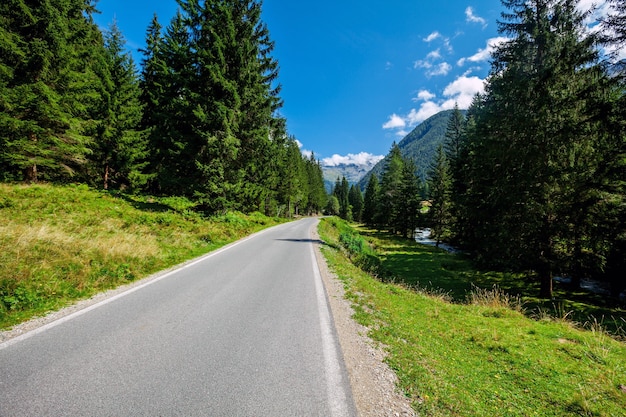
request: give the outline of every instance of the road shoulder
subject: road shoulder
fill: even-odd
[[[364,417],[383,417],[416,416],[415,411],[411,407],[410,402],[396,387],[397,377],[384,361],[385,353],[382,348],[375,346],[374,342],[367,336],[368,329],[355,321],[352,317],[354,312],[350,303],[345,297],[343,283],[330,271],[320,248],[321,243],[314,243],[314,249],[318,265],[327,294],[335,326],[349,376],[354,400],[359,416]],[[313,242],[321,242],[315,226],[311,230]]]

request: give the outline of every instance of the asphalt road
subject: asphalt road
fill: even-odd
[[[106,301],[39,330],[0,345],[0,417],[33,416],[356,416],[346,372],[314,255],[310,234],[316,219],[305,219],[272,228],[225,248],[135,290]]]

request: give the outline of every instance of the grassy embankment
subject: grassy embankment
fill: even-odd
[[[207,218],[192,210],[192,204],[184,198],[167,198],[159,199],[95,191],[84,186],[18,185],[0,184],[0,330],[37,315],[60,308],[75,301],[146,276],[208,252],[251,233],[279,222],[259,214],[247,215],[236,213]]]
[[[321,237],[327,244],[323,251],[333,269],[343,281],[355,309],[355,319],[370,328],[370,337],[383,345],[388,353],[387,361],[400,378],[400,385],[421,416],[623,416],[626,411],[626,344],[607,332],[593,319],[586,330],[563,315],[558,319],[544,313],[530,317],[524,305],[524,295],[514,296],[502,290],[481,290],[471,286],[471,280],[483,288],[493,288],[493,284],[514,287],[520,278],[498,273],[484,273],[473,270],[470,263],[460,257],[437,249],[364,230],[362,236],[338,219],[324,219],[320,226]],[[626,319],[625,311],[604,306],[599,311],[612,313],[615,324]],[[363,272],[363,268],[372,271],[384,271],[383,281]],[[571,308],[583,303],[579,295],[575,301],[560,304]],[[526,300],[535,308],[540,300],[530,297]],[[598,311],[596,307],[586,304],[585,311]]]

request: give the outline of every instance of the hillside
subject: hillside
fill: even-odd
[[[45,184],[35,185],[14,185],[1,183],[0,188],[0,328],[4,328],[48,311],[57,309],[78,300],[152,274],[208,252],[256,231],[281,221],[263,216],[257,213],[250,215],[231,213],[220,216],[206,217],[193,210],[193,203],[181,197],[158,198],[92,190],[83,185],[54,186]]]
[[[447,125],[453,110],[446,110],[432,116],[419,125],[399,142],[398,145],[403,156],[414,160],[417,166],[416,174],[424,180],[427,176],[429,166],[439,145],[444,142]],[[367,173],[361,178],[358,184],[363,191],[366,188],[370,175],[374,174],[380,177],[387,162],[387,157],[379,162]]]

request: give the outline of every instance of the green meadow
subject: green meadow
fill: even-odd
[[[320,223],[320,233],[326,244],[323,251],[333,270],[343,282],[355,311],[354,317],[369,328],[369,336],[388,352],[387,362],[398,375],[400,387],[411,400],[416,411],[425,416],[624,416],[626,408],[626,345],[623,340],[626,312],[616,307],[593,305],[594,297],[577,293],[568,298],[565,291],[559,290],[559,305],[535,298],[536,289],[520,276],[475,270],[463,256],[364,229],[355,230],[345,223],[330,217]],[[603,325],[610,314],[610,327]],[[587,316],[583,323],[573,319]]]
[[[95,191],[81,185],[56,186],[48,185],[18,185],[0,184],[0,328],[4,329],[22,321],[62,307],[105,290],[140,279],[208,252],[263,228],[276,224],[279,220],[268,218],[260,214],[245,215],[236,212],[208,218],[193,210],[193,204],[184,198],[159,198]]]

